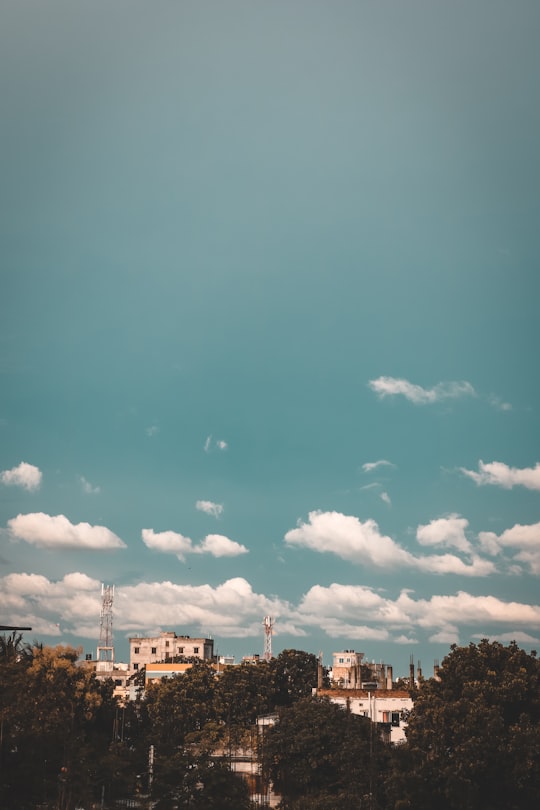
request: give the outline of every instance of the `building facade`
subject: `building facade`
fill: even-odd
[[[194,658],[211,661],[214,657],[214,639],[202,638],[193,638],[189,636],[178,636],[172,631],[165,631],[154,637],[129,637],[130,651],[129,671],[133,672],[151,664],[162,662],[171,663],[176,660]]]

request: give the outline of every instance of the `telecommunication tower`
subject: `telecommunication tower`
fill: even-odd
[[[102,583],[102,605],[100,615],[100,634],[99,645],[97,648],[97,669],[101,671],[113,668],[114,662],[113,629],[113,614],[112,610],[114,594],[114,586],[106,586]]]
[[[263,622],[265,637],[264,651],[263,658],[266,661],[270,661],[272,658],[272,635],[273,631],[274,621],[273,617],[269,616],[265,616]]]

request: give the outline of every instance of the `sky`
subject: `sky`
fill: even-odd
[[[32,626],[25,639],[97,649],[102,585],[114,585],[113,626],[117,660],[128,660],[128,637],[165,631],[213,637],[218,654],[263,654],[265,615],[274,617],[273,653],[292,647],[322,655],[328,666],[333,652],[351,648],[406,675],[411,655],[428,672],[451,648],[488,637],[534,649],[540,644],[540,406],[539,343],[540,7],[537,0],[332,0],[92,0],[4,0],[0,30],[0,244],[0,614],[2,623]]]

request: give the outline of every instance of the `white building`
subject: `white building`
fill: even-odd
[[[400,690],[370,690],[333,689],[329,690],[318,690],[317,694],[329,698],[332,702],[347,708],[354,714],[367,717],[373,722],[384,725],[384,730],[392,744],[399,744],[405,742],[406,738],[405,733],[409,714],[413,707],[413,701],[408,692]]]

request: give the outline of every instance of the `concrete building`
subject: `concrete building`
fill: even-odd
[[[202,638],[192,638],[188,636],[178,636],[172,631],[165,631],[154,637],[129,637],[130,651],[130,658],[129,669],[131,673],[151,664],[162,662],[169,663],[183,659],[196,658],[210,661],[214,660],[214,639]]]
[[[332,702],[347,708],[354,714],[367,717],[373,722],[377,724],[384,738],[392,744],[399,744],[405,742],[406,738],[405,733],[409,714],[413,707],[413,701],[407,691],[379,689],[368,690],[348,689],[332,689],[330,690],[318,690],[317,694],[329,698]]]
[[[379,663],[366,661],[363,653],[352,650],[345,650],[340,652],[334,652],[330,679],[333,685],[346,689],[356,689],[361,688],[365,685],[371,688],[392,689],[392,667]]]

